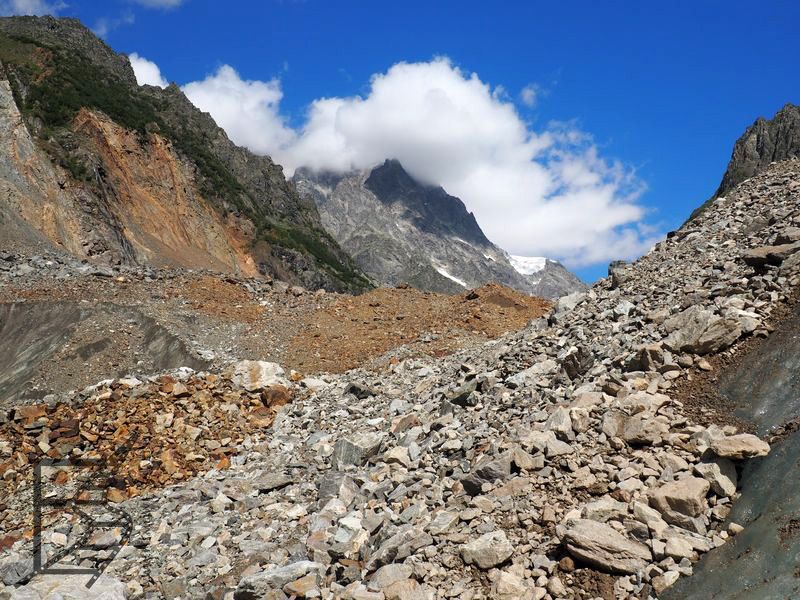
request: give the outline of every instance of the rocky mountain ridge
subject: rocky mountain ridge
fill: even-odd
[[[735,143],[731,159],[715,196],[721,196],[746,179],[756,174],[774,162],[800,157],[800,106],[789,103],[779,110],[772,119],[758,118]]]
[[[440,187],[428,186],[415,181],[396,160],[387,160],[384,164],[363,172],[347,174],[315,173],[305,169],[298,170],[293,179],[300,193],[314,200],[325,227],[362,269],[381,285],[391,286],[407,283],[421,290],[455,293],[493,281],[530,294],[553,298],[583,289],[585,285],[556,261],[547,261],[535,275],[520,272],[512,265],[507,254],[488,240],[473,215],[469,213],[461,200],[449,195]]]
[[[268,274],[310,287],[359,291],[371,285],[322,227],[315,206],[301,198],[272,161],[235,146],[209,116],[198,111],[175,85],[165,89],[138,86],[127,58],[113,51],[76,20],[47,17],[0,18],[0,109],[5,125],[1,151],[5,192],[2,206],[4,237],[20,248],[61,248],[77,256],[105,263],[147,264],[207,268],[247,275]]]
[[[792,159],[800,156],[800,106],[787,103],[772,119],[758,118],[736,141],[728,164],[719,187],[713,196],[692,213],[690,220],[694,218],[707,208],[715,198],[724,197],[726,193],[747,179],[761,172],[774,162]]]

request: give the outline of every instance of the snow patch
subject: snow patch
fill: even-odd
[[[435,266],[436,271],[443,276],[451,280],[465,288],[468,288],[468,286],[465,282],[450,274],[445,270],[441,267]]]
[[[517,272],[523,275],[531,275],[544,269],[548,259],[544,257],[530,257],[510,255],[509,256],[510,263]]]

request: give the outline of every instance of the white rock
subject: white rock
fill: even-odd
[[[462,546],[461,551],[461,556],[465,563],[474,565],[486,571],[503,563],[510,558],[513,553],[514,549],[508,540],[504,531],[500,530],[484,534],[479,538]]]

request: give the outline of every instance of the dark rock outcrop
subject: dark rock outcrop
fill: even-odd
[[[757,173],[771,163],[800,156],[800,106],[787,104],[770,120],[762,118],[756,120],[735,143],[732,156],[719,188],[715,195],[722,196],[738,184]]]

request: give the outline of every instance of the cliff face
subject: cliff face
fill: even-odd
[[[225,221],[203,197],[197,188],[191,169],[175,153],[170,143],[157,134],[151,134],[143,141],[134,133],[119,126],[103,115],[84,109],[75,118],[74,130],[101,161],[105,172],[101,186],[106,202],[115,206],[115,216],[137,262],[168,264],[233,272],[255,277],[257,273],[256,263],[247,251],[248,242],[252,240],[253,230],[236,222],[232,215]]]
[[[586,287],[575,277],[553,277],[553,273],[569,273],[555,261],[547,261],[547,271],[532,277],[515,269],[506,253],[488,240],[461,200],[449,195],[442,188],[424,185],[414,180],[397,161],[391,160],[369,171],[340,175],[299,170],[293,178],[300,192],[315,201],[326,229],[353,257],[359,267],[379,283],[390,286],[407,283],[420,290],[455,293],[491,282],[497,282],[526,293],[554,298]]]
[[[0,167],[6,192],[0,200],[0,230],[11,245],[35,247],[52,244],[77,256],[105,262],[187,266],[250,275],[266,274],[311,288],[358,291],[370,283],[322,226],[314,203],[300,197],[277,164],[234,145],[208,115],[197,110],[176,86],[165,89],[138,86],[127,58],[115,53],[76,20],[47,17],[0,18],[0,111],[4,127],[0,135]]]

